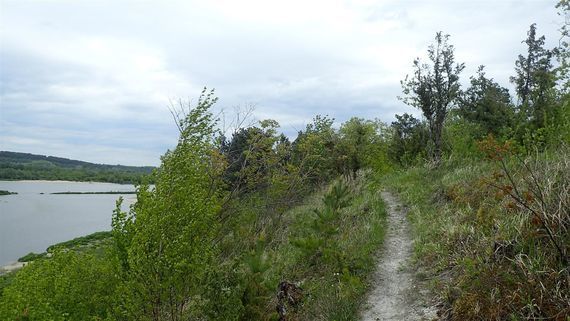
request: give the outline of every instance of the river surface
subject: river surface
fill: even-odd
[[[122,209],[128,209],[128,205],[134,203],[137,195],[131,194],[120,195],[113,194],[55,195],[49,194],[56,192],[85,192],[134,191],[134,185],[123,185],[106,183],[55,181],[0,181],[0,189],[19,193],[15,195],[0,196],[0,266],[13,262],[30,252],[40,253],[45,251],[48,246],[92,233],[111,229],[111,219],[116,200],[121,196],[125,199]]]

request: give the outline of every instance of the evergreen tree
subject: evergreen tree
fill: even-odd
[[[536,24],[532,24],[527,34],[527,38],[524,42],[527,46],[527,52],[526,56],[520,55],[515,63],[515,69],[516,75],[510,79],[515,86],[517,95],[519,100],[519,111],[523,122],[528,122],[533,130],[546,127],[554,105],[554,98],[555,76],[551,60],[553,52],[544,48],[545,44],[545,36],[537,37],[536,32]]]

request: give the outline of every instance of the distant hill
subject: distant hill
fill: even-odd
[[[139,183],[143,178],[151,173],[154,167],[147,166],[143,167],[115,165],[98,164],[58,157],[6,151],[0,151],[0,180],[59,180],[82,181],[90,181],[120,183]]]

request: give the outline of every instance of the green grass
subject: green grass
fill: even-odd
[[[57,249],[81,251],[93,250],[93,252],[101,252],[105,246],[109,245],[112,239],[112,233],[109,231],[100,231],[102,232],[97,232],[84,236],[79,237],[52,245],[47,248],[45,253],[35,253],[31,252],[18,259],[18,262],[28,262],[40,259],[46,258],[47,254],[52,252]]]
[[[376,185],[371,184],[371,178],[367,175],[361,175],[357,180],[349,184],[349,194],[350,204],[340,210],[337,217],[328,224],[336,231],[330,235],[318,234],[312,227],[316,218],[315,209],[323,209],[323,197],[331,188],[327,187],[310,196],[299,205],[285,212],[277,230],[267,232],[262,231],[258,240],[260,248],[251,250],[245,265],[246,271],[259,276],[253,281],[252,288],[263,289],[257,294],[259,301],[257,309],[262,309],[261,314],[270,320],[276,319],[274,296],[278,283],[285,280],[296,284],[303,289],[303,300],[301,305],[294,310],[294,320],[352,320],[356,319],[371,273],[374,269],[375,255],[384,238],[386,223],[386,212]],[[295,241],[312,234],[318,240],[324,241],[325,247],[313,251],[299,246]],[[326,253],[333,253],[327,257]]]
[[[485,161],[471,162],[448,161],[436,169],[420,166],[395,172],[382,178],[383,185],[398,192],[403,202],[410,206],[409,219],[412,224],[416,264],[427,267],[435,290],[443,304],[442,312],[452,320],[555,318],[570,312],[570,294],[568,281],[564,275],[569,271],[556,261],[556,251],[545,235],[544,230],[534,224],[533,216],[521,206],[512,205],[512,200],[489,185],[493,176],[501,170],[495,163]],[[546,203],[563,204],[568,184],[568,161],[564,166],[565,153],[550,155],[542,155],[528,160],[533,172],[546,195]],[[525,190],[530,175],[520,162],[510,159],[506,164],[520,190]],[[561,231],[557,236],[560,243],[568,245],[570,240],[560,225]],[[530,206],[538,205],[531,201]]]
[[[112,236],[112,232],[108,231],[102,231],[100,232],[96,232],[88,235],[75,238],[71,240],[62,242],[49,246],[46,251],[51,252],[56,249],[76,249],[82,247],[97,247],[100,243],[105,242],[109,242]]]

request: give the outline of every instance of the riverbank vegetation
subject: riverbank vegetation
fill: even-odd
[[[109,165],[97,164],[63,158],[58,157],[38,155],[5,151],[0,151],[0,180],[52,180],[83,181],[104,182],[124,184],[137,184],[141,182],[152,173],[153,167],[141,167],[117,165]]]
[[[396,190],[409,207],[415,245],[415,263],[432,282],[435,295],[440,299],[440,318],[452,320],[488,320],[563,319],[570,314],[569,254],[570,200],[570,103],[568,26],[563,27],[561,45],[548,49],[535,24],[530,26],[525,42],[528,50],[515,59],[512,82],[516,90],[514,97],[481,67],[464,89],[460,83],[464,65],[456,62],[450,36],[438,32],[425,60],[414,60],[411,75],[403,80],[403,101],[421,110],[422,120],[408,114],[398,115],[392,125],[353,117],[335,129],[333,119],[318,115],[292,140],[279,132],[279,123],[266,119],[246,128],[238,124],[233,131],[221,132],[211,110],[217,101],[213,91],[204,90],[195,105],[172,110],[180,135],[177,146],[162,157],[162,164],[153,174],[154,188],[145,183],[137,186],[137,202],[127,211],[122,211],[120,198],[113,214],[111,236],[99,246],[80,251],[55,247],[50,258],[36,260],[11,277],[0,293],[0,315],[1,319],[100,320],[354,320],[374,261],[374,253],[382,241],[385,228],[385,209],[378,192],[382,187]],[[570,12],[570,2],[563,0],[558,4],[562,14]]]
[[[46,251],[41,253],[35,253],[31,252],[24,256],[19,258],[17,262],[30,262],[50,256],[57,251],[84,251],[90,248],[99,248],[104,246],[102,245],[112,242],[112,233],[109,231],[100,231],[102,232],[97,232],[84,236],[79,237],[66,241],[54,244],[47,247]]]
[[[10,195],[14,195],[17,194],[16,192],[12,192],[4,190],[0,190],[0,196]]]

